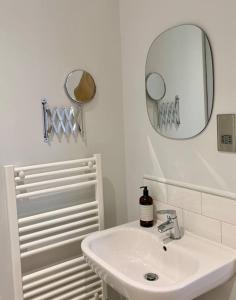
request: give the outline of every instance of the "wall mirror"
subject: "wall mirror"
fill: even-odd
[[[92,100],[96,92],[96,86],[93,77],[87,72],[83,70],[78,69],[71,72],[67,75],[65,83],[65,89],[66,93],[70,99],[78,103],[82,104]]]
[[[197,26],[191,25],[182,25],[168,29],[158,36],[153,42],[148,52],[145,71],[146,83],[146,100],[148,116],[153,127],[157,132],[166,137],[177,139],[186,139],[195,136],[204,130],[210,119],[213,107],[213,92],[214,86],[212,53],[208,39],[205,32]]]

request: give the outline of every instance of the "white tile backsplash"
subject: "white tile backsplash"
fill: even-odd
[[[187,210],[198,213],[201,213],[201,193],[199,192],[188,189],[173,186],[169,185],[168,188],[168,203],[175,206],[180,207]]]
[[[155,204],[156,213],[158,210],[162,210],[171,209],[176,210],[177,215],[180,228],[181,227],[183,227],[183,210],[174,206],[169,205],[169,204],[158,201]],[[167,220],[167,216],[162,214],[157,214],[157,218],[163,221],[165,221]]]
[[[207,194],[203,194],[202,197],[202,211],[203,215],[207,216],[229,223],[236,225],[236,201],[234,200],[229,199],[217,196]]]
[[[221,241],[221,226],[220,221],[203,216],[202,215],[193,213],[186,210],[185,209],[183,213],[184,221],[184,229],[206,238],[220,243]]]
[[[228,246],[236,249],[236,226],[230,224],[224,223],[222,223],[222,243]]]
[[[188,188],[175,186],[157,182],[152,180],[145,179],[145,185],[148,185],[150,189],[150,193],[154,200],[154,203],[157,210],[166,209],[176,209],[180,226],[187,230],[196,234],[217,242],[222,243],[228,246],[236,249],[236,201],[225,197],[208,194],[204,191],[204,192],[192,190]],[[159,220],[165,221],[167,216],[158,214],[157,216]]]
[[[153,199],[158,201],[167,202],[167,185],[162,183],[157,182],[155,181],[145,180],[144,183],[144,185],[147,185],[151,195]]]

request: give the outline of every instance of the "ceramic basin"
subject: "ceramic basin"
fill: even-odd
[[[181,239],[164,244],[162,235],[158,232],[156,226],[149,229],[141,228],[137,222],[133,222],[89,235],[82,243],[82,250],[87,261],[92,268],[103,280],[128,299],[133,300],[190,300],[227,281],[235,272],[235,267],[236,251],[218,244],[186,232]],[[158,275],[158,279],[154,281],[149,281],[144,277],[148,273],[154,273]]]

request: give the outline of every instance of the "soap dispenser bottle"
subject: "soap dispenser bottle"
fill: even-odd
[[[140,212],[140,226],[145,227],[152,227],[154,222],[153,221],[153,200],[149,195],[148,189],[147,186],[143,186],[139,188],[143,188],[143,194],[140,198],[139,200]]]

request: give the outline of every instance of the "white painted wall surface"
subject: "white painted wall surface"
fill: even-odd
[[[122,64],[125,134],[127,193],[128,217],[132,220],[138,218],[138,198],[140,194],[138,188],[142,183],[142,175],[149,174],[184,182],[235,192],[236,188],[235,182],[236,154],[219,153],[217,149],[216,126],[216,113],[236,113],[235,86],[234,71],[236,67],[236,62],[235,58],[236,48],[235,32],[236,24],[235,12],[236,4],[234,0],[220,1],[208,0],[204,1],[190,0],[180,0],[176,1],[168,0],[120,0],[120,15],[122,47]],[[150,123],[146,112],[145,89],[145,66],[148,49],[155,37],[168,28],[183,23],[190,23],[198,25],[204,29],[209,37],[213,52],[215,76],[215,101],[212,119],[204,132],[200,135],[192,139],[183,141],[176,141],[164,138],[155,132]],[[232,300],[236,299],[235,279],[231,282],[199,298],[199,300]]]
[[[0,123],[0,164],[31,164],[79,158],[101,152],[103,161],[105,216],[107,226],[112,226],[126,221],[125,184],[123,139],[123,126],[120,59],[119,9],[117,0],[25,0],[21,1],[13,0],[0,0]],[[42,117],[40,99],[47,96],[50,106],[72,105],[70,101],[65,94],[63,87],[66,76],[70,71],[77,68],[82,68],[90,72],[94,77],[97,87],[97,92],[94,100],[85,106],[84,113],[87,136],[86,143],[82,142],[79,136],[77,143],[72,139],[68,142],[64,137],[60,143],[55,137],[50,146],[43,142],[42,133]],[[3,287],[10,292],[10,282],[5,280],[10,269],[3,268],[4,248],[6,241],[0,240],[1,261],[0,288],[2,300],[12,300],[10,296],[2,294]]]
[[[86,156],[97,152],[102,153],[106,208],[108,213],[107,225],[114,225],[125,220],[123,133],[123,126],[120,63],[119,18],[117,1],[103,0],[74,0],[70,1],[62,0],[40,0],[8,1],[0,0],[0,59],[1,63],[0,74],[0,96],[1,100],[0,119],[1,130],[0,135],[1,144],[0,155],[0,164],[29,164],[68,159]],[[88,71],[93,75],[97,88],[96,98],[84,107],[85,126],[87,134],[87,140],[85,144],[80,137],[76,143],[72,137],[69,142],[63,137],[60,143],[55,137],[50,146],[44,143],[42,137],[42,117],[40,99],[47,96],[50,106],[73,105],[64,92],[64,83],[67,73],[76,68],[82,68]]]

